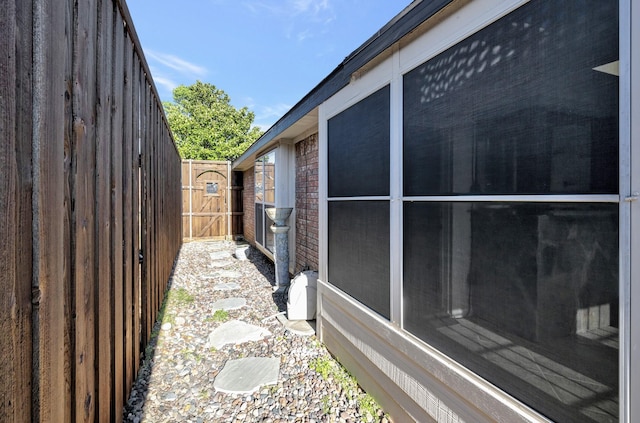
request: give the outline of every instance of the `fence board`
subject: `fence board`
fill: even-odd
[[[113,83],[114,91],[112,95],[113,102],[112,129],[112,193],[112,216],[113,242],[112,247],[113,299],[114,303],[113,316],[114,327],[113,364],[113,397],[115,413],[121,412],[124,402],[124,356],[123,341],[124,337],[123,318],[124,309],[123,294],[123,241],[123,183],[122,179],[123,167],[122,155],[123,145],[123,127],[124,51],[124,22],[120,15],[116,13],[114,21]]]
[[[148,241],[148,226],[149,200],[148,196],[149,184],[148,178],[142,172],[149,167],[149,160],[147,148],[148,140],[150,135],[149,122],[149,117],[151,104],[149,100],[150,90],[150,86],[145,82],[143,86],[141,104],[141,121],[142,123],[140,145],[141,157],[141,221],[141,246],[143,261],[141,268],[141,320],[142,340],[143,344],[147,344],[151,336],[151,315],[150,276],[148,254],[149,254]]]
[[[151,214],[152,218],[150,223],[151,257],[158,257],[160,251],[158,247],[157,240],[158,229],[157,222],[157,218],[159,211],[158,203],[159,197],[159,187],[156,179],[158,163],[158,145],[151,142],[150,147],[151,164],[149,177],[151,181],[152,207]],[[152,260],[152,280],[160,283],[152,283],[154,301],[152,311],[152,320],[155,321],[157,316],[156,310],[160,308],[162,294],[164,289],[160,276],[159,265],[158,260]],[[160,135],[159,126],[159,113],[155,108],[152,112],[152,124],[153,130],[152,135],[152,139],[156,139]]]
[[[66,415],[65,411],[64,378],[64,283],[63,246],[71,240],[63,233],[64,211],[62,206],[64,178],[64,164],[61,159],[64,155],[65,90],[64,85],[66,55],[60,52],[67,52],[65,26],[67,8],[42,0],[33,0],[33,67],[33,95],[35,99],[31,112],[34,117],[33,128],[33,196],[32,201],[34,272],[32,276],[33,301],[33,379],[37,381],[33,386],[33,420],[46,421],[63,421]]]
[[[132,291],[133,335],[133,371],[135,376],[138,373],[140,361],[140,328],[141,320],[140,293],[141,289],[140,278],[140,267],[138,255],[140,248],[139,221],[140,215],[139,160],[140,119],[133,119],[133,136],[131,145],[133,162],[132,167],[132,192],[133,196],[132,201],[133,206],[130,211],[133,224],[133,236],[132,241],[133,255],[132,271],[133,287]],[[139,56],[135,53],[134,61],[133,59],[134,72],[132,76],[133,92],[133,105],[139,107],[140,104],[143,74]],[[140,109],[137,115],[140,116]]]
[[[64,240],[63,244],[64,294],[65,301],[64,306],[64,393],[65,401],[63,405],[65,421],[72,421],[73,407],[75,395],[74,382],[74,372],[75,354],[74,350],[75,336],[75,319],[68,317],[74,315],[73,252],[73,227],[72,214],[73,194],[72,190],[73,160],[72,142],[73,138],[73,80],[74,18],[74,10],[72,2],[64,1],[66,45],[66,58],[64,66],[65,86],[64,135],[64,184],[63,188],[64,196],[64,211],[63,226]]]
[[[3,358],[0,364],[0,421],[29,421],[31,417],[31,392],[29,382],[31,378],[31,329],[30,325],[31,311],[31,247],[21,235],[25,234],[31,239],[31,168],[30,164],[31,144],[31,119],[20,110],[30,110],[31,90],[21,93],[15,86],[25,84],[30,88],[31,63],[13,55],[1,55],[0,60],[0,133],[5,141],[0,146],[0,167],[3,171],[3,177],[0,181],[0,204],[6,205],[0,209],[0,237],[4,244],[0,249],[0,289],[3,294],[0,299],[0,330],[3,335],[0,341],[0,353]],[[21,48],[30,51],[31,20],[30,11],[22,3],[16,4],[10,2],[0,12],[0,51],[8,51]],[[26,38],[17,37],[17,22],[28,22]]]
[[[133,134],[133,94],[132,90],[133,54],[133,45],[125,32],[124,53],[124,81],[123,114],[123,203],[124,210],[123,221],[124,236],[123,249],[124,282],[123,286],[124,314],[123,318],[124,328],[124,363],[125,399],[129,396],[130,388],[133,383],[133,364],[135,360],[133,356],[132,336],[133,328],[132,304],[133,296],[133,229],[132,214],[133,204],[132,169],[133,161],[132,156]]]
[[[0,10],[0,49],[11,54],[0,55],[0,133],[5,141],[0,146],[0,240],[0,288],[3,293],[0,304],[0,422],[123,421],[122,409],[139,367],[181,240],[179,166],[180,160],[125,3],[118,0],[57,0],[8,0]],[[138,249],[145,249],[142,267],[138,261]],[[138,166],[138,156],[144,144],[142,167]]]
[[[96,274],[95,253],[95,160],[95,123],[96,49],[97,0],[86,0],[77,4],[74,36],[73,79],[73,99],[74,105],[73,128],[73,173],[72,178],[74,202],[72,219],[73,223],[74,260],[72,268],[74,273],[74,300],[75,332],[74,354],[75,396],[75,422],[94,422],[96,390],[94,365],[95,361],[95,278]]]
[[[96,304],[97,308],[96,329],[97,379],[98,391],[96,411],[98,421],[106,422],[112,420],[112,370],[111,366],[113,337],[112,326],[112,310],[113,300],[112,295],[111,250],[112,246],[111,235],[111,96],[113,89],[112,82],[112,64],[110,59],[113,49],[114,6],[109,1],[102,1],[99,11],[98,43],[97,52],[99,77],[97,83],[98,96],[97,100],[96,149],[96,202],[99,206],[96,211],[96,263],[97,277]]]
[[[32,162],[33,116],[29,113],[33,107],[32,75],[33,67],[33,48],[32,44],[33,24],[33,6],[27,2],[16,1],[16,51],[26,51],[26,55],[16,55],[16,80],[13,87],[16,97],[16,121],[15,130],[16,137],[15,162],[18,178],[15,192],[17,219],[14,231],[15,237],[13,241],[16,262],[13,263],[15,271],[14,290],[15,303],[12,313],[15,330],[12,335],[15,347],[15,361],[9,363],[13,366],[15,374],[14,380],[16,393],[13,403],[16,411],[14,421],[29,421],[33,418],[31,413],[32,403],[31,387],[32,371],[30,360],[33,353],[31,341],[33,336],[31,327],[32,307],[31,283],[32,279],[32,245],[31,240],[33,236],[32,217]],[[2,236],[5,243],[10,245],[13,243]]]

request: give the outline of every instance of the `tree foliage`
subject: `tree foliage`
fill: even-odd
[[[222,90],[218,89],[211,84],[198,81],[194,84],[189,86],[180,85],[173,90],[174,103],[164,102],[164,108],[180,154],[183,159],[217,160],[233,160],[239,156],[256,140],[263,134],[259,128],[252,126],[255,115],[245,107],[238,109],[231,105],[229,96]]]

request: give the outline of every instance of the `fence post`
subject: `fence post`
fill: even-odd
[[[192,189],[193,189],[192,166],[192,159],[190,159],[189,162],[189,238],[192,239],[193,237],[193,213],[192,206],[193,194]]]
[[[231,192],[232,187],[231,182],[231,162],[227,160],[227,205],[226,209],[227,223],[227,234],[226,239],[233,239],[232,226],[232,206],[231,199],[232,201]]]

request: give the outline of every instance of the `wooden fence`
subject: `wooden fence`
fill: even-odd
[[[237,175],[230,171],[231,162],[224,161],[182,160],[183,239],[203,238],[226,239],[242,234],[242,183],[237,184]]]
[[[0,422],[56,422],[119,421],[159,308],[181,241],[180,160],[124,0],[5,0],[0,8],[0,293]]]
[[[182,178],[183,238],[214,238],[223,239],[231,233],[230,204],[231,187],[230,174],[230,162],[222,161],[182,160]]]

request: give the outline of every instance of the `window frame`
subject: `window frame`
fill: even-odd
[[[574,195],[552,194],[539,195],[425,196],[404,197],[402,178],[402,79],[404,75],[435,56],[526,4],[530,0],[506,0],[498,4],[489,0],[480,0],[459,6],[433,24],[431,29],[401,48],[395,47],[375,67],[354,75],[349,85],[324,102],[319,109],[319,174],[320,178],[319,203],[319,259],[320,263],[319,280],[330,283],[327,264],[328,254],[328,203],[332,201],[367,200],[390,200],[391,290],[391,322],[402,329],[402,264],[403,227],[402,216],[403,204],[407,201],[442,202],[494,201],[505,202],[573,202],[610,203],[619,205],[620,258],[619,289],[620,306],[619,405],[621,422],[631,422],[631,416],[640,415],[640,404],[630,402],[630,389],[640,390],[640,377],[631,378],[631,363],[640,357],[640,351],[630,352],[630,341],[640,339],[640,325],[631,326],[631,303],[637,309],[640,304],[640,289],[631,294],[631,279],[632,269],[640,268],[640,232],[631,233],[631,220],[640,221],[640,155],[640,149],[631,150],[632,134],[638,139],[640,132],[640,121],[631,122],[631,104],[640,104],[640,78],[631,74],[632,65],[640,69],[640,54],[632,53],[631,45],[640,45],[640,27],[633,28],[630,22],[640,22],[640,8],[631,8],[631,0],[619,1],[620,73],[619,193]],[[329,119],[377,90],[385,83],[391,84],[391,110],[390,195],[386,197],[356,198],[332,198],[328,196],[328,180],[327,123]],[[535,411],[475,374],[471,374],[456,362],[435,351],[428,352],[448,364],[461,376],[470,382],[469,394],[473,395],[474,389],[482,389],[501,399],[504,404],[535,420],[546,420]],[[410,333],[401,331],[415,340]]]
[[[256,235],[255,233],[256,244],[264,251],[271,255],[275,253],[267,243],[267,236],[270,230],[269,229],[271,222],[266,215],[265,209],[268,207],[276,207],[276,196],[277,184],[276,186],[277,147],[260,154],[256,159],[254,167],[254,211],[258,211],[256,205],[261,205],[262,216],[254,215]],[[267,201],[267,193],[265,179],[265,159],[271,156],[273,157],[273,202]],[[260,186],[261,200],[258,199],[258,175],[260,175],[262,182]],[[258,171],[258,163],[262,165],[262,169]],[[261,228],[260,238],[257,232],[259,227]],[[259,226],[257,218],[260,218],[261,223]]]

